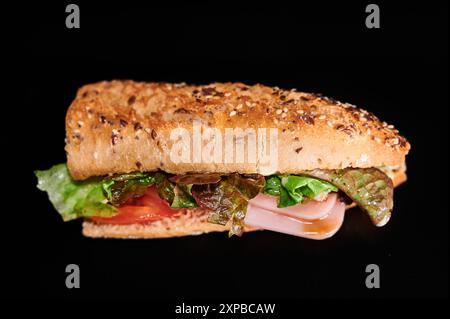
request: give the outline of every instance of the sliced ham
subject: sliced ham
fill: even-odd
[[[295,218],[290,215],[280,213],[276,209],[276,201],[274,207],[263,208],[254,204],[254,200],[250,201],[244,223],[250,226],[274,231],[311,239],[325,239],[330,237],[338,231],[343,222],[345,211],[345,204],[339,201],[334,196],[334,202],[332,207],[324,216],[322,211],[316,214],[323,217],[313,220],[308,220],[299,218]],[[302,206],[303,204],[292,206],[299,210],[298,206]],[[316,202],[319,208],[324,206],[319,206],[321,202]],[[312,206],[312,203],[307,204]]]
[[[267,195],[260,193],[260,194],[251,200],[250,199],[250,204],[262,208],[278,213],[292,217],[304,219],[309,220],[313,220],[322,218],[328,214],[334,206],[336,202],[337,198],[337,193],[330,193],[325,200],[319,201],[307,199],[301,204],[296,205],[283,208],[277,208],[277,199],[278,197]]]

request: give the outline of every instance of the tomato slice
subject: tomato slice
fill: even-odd
[[[122,206],[118,208],[118,212],[115,216],[106,218],[107,217],[91,217],[92,220],[99,223],[124,225],[127,224],[148,223],[160,220],[166,217],[170,217],[183,212],[185,209],[177,209],[171,208],[167,202],[160,198],[154,186],[148,188],[145,194],[141,197],[129,200]]]

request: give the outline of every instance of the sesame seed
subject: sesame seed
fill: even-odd
[[[281,114],[282,112],[281,108],[280,110],[279,108],[276,112],[277,115]]]
[[[111,141],[112,145],[115,145],[117,142],[119,137],[118,135],[118,131],[117,129],[113,129],[112,132],[111,137]]]
[[[251,105],[251,103],[247,101],[245,101],[245,103],[249,108]]]
[[[324,115],[322,115],[318,117],[319,120],[323,120],[327,117]]]
[[[375,141],[378,143],[382,142],[381,141],[381,139],[377,137],[375,137]]]
[[[231,93],[229,92],[228,92],[223,95],[227,97],[231,95]]]
[[[383,122],[382,125],[383,127],[387,127],[389,125],[385,122]]]
[[[234,110],[230,112],[229,115],[231,117],[235,116],[235,115],[238,113]]]
[[[285,113],[284,113],[280,116],[283,118],[284,118],[288,115]]]
[[[303,114],[304,112],[304,110],[297,110],[298,115],[299,114]]]
[[[366,122],[367,120],[368,119],[364,117],[360,117],[359,120],[363,122]]]
[[[237,109],[241,109],[243,106],[243,104],[238,104],[236,108]]]
[[[137,131],[141,130],[143,128],[141,124],[138,122],[137,121],[134,125],[134,130]]]
[[[274,123],[277,124],[278,124],[278,120],[276,119],[274,119]]]
[[[369,158],[368,155],[363,153],[363,155],[362,153],[358,161],[357,162],[361,164],[367,162]]]
[[[366,133],[368,134],[366,135],[371,135],[371,130],[369,128]]]
[[[157,134],[155,130],[153,129],[150,130],[149,128],[148,132],[146,128],[147,133],[151,136],[151,138],[155,140],[157,138]]]
[[[387,128],[390,129],[394,129],[394,126],[392,125],[388,125]]]
[[[334,126],[333,125],[331,121],[327,121],[327,125],[330,127]]]
[[[288,112],[288,108],[286,106],[284,109],[283,107],[283,112],[286,112],[284,113]]]

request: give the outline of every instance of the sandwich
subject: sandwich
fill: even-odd
[[[216,83],[198,86],[184,84],[148,83],[129,81],[105,81],[84,86],[78,91],[66,114],[66,145],[67,163],[56,165],[47,170],[35,171],[39,189],[46,192],[51,202],[64,221],[82,218],[83,235],[90,237],[119,238],[163,238],[226,231],[231,236],[257,230],[268,230],[311,239],[325,239],[335,234],[343,223],[346,209],[357,205],[375,226],[383,226],[389,221],[393,207],[393,189],[406,180],[405,158],[411,146],[393,126],[379,120],[374,114],[348,103],[343,103],[321,95],[258,85],[251,86],[240,83]]]

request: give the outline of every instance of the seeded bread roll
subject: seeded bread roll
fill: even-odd
[[[110,81],[83,86],[78,92],[68,111],[66,118],[66,149],[70,173],[75,180],[82,180],[92,176],[139,171],[163,170],[170,173],[181,174],[189,172],[256,173],[267,175],[275,173],[297,173],[312,169],[339,169],[349,167],[374,167],[403,165],[410,146],[406,139],[399,135],[392,125],[382,122],[372,114],[347,103],[342,103],[319,95],[285,90],[259,85],[249,86],[239,83],[216,83],[205,86],[193,86],[182,84],[142,83],[130,81]],[[231,154],[224,147],[219,155],[214,149],[215,162],[194,162],[193,158],[199,153],[192,147],[194,138],[193,123],[200,123],[204,128],[215,128],[225,137],[225,130],[238,128],[254,130],[257,135],[262,130],[273,128],[277,131],[278,154],[274,163],[264,163],[258,159],[251,159],[252,153],[245,147],[243,162],[233,160],[228,164],[224,157]],[[186,149],[190,149],[190,162],[173,162],[171,155],[174,144],[181,142],[170,137],[176,128],[189,132],[190,141],[180,143]],[[238,151],[231,155],[233,159],[242,154]],[[201,143],[203,150],[209,141],[205,140]],[[239,145],[239,136],[232,140]]]
[[[225,231],[229,230],[229,226],[224,226],[216,224],[210,223],[207,220],[208,215],[206,211],[199,209],[188,209],[186,214],[173,218],[167,218],[147,224],[138,224],[116,225],[96,223],[88,220],[83,221],[83,235],[88,237],[119,238],[135,239],[142,238],[165,238],[186,236],[193,235],[199,235],[204,233]],[[249,227],[245,227],[245,232],[255,230]]]
[[[155,222],[147,224],[114,225],[97,223],[87,220],[83,221],[83,235],[88,237],[101,238],[113,238],[134,239],[145,238],[149,239],[154,238],[165,238],[204,234],[205,233],[227,231],[229,230],[229,225],[224,226],[207,222],[208,211],[201,209],[188,209],[186,214],[173,218],[168,218]],[[406,175],[404,171],[404,166],[398,170],[389,172],[395,188],[406,180]],[[259,230],[245,225],[244,230],[246,232]],[[354,203],[346,206],[347,209],[354,207]]]

